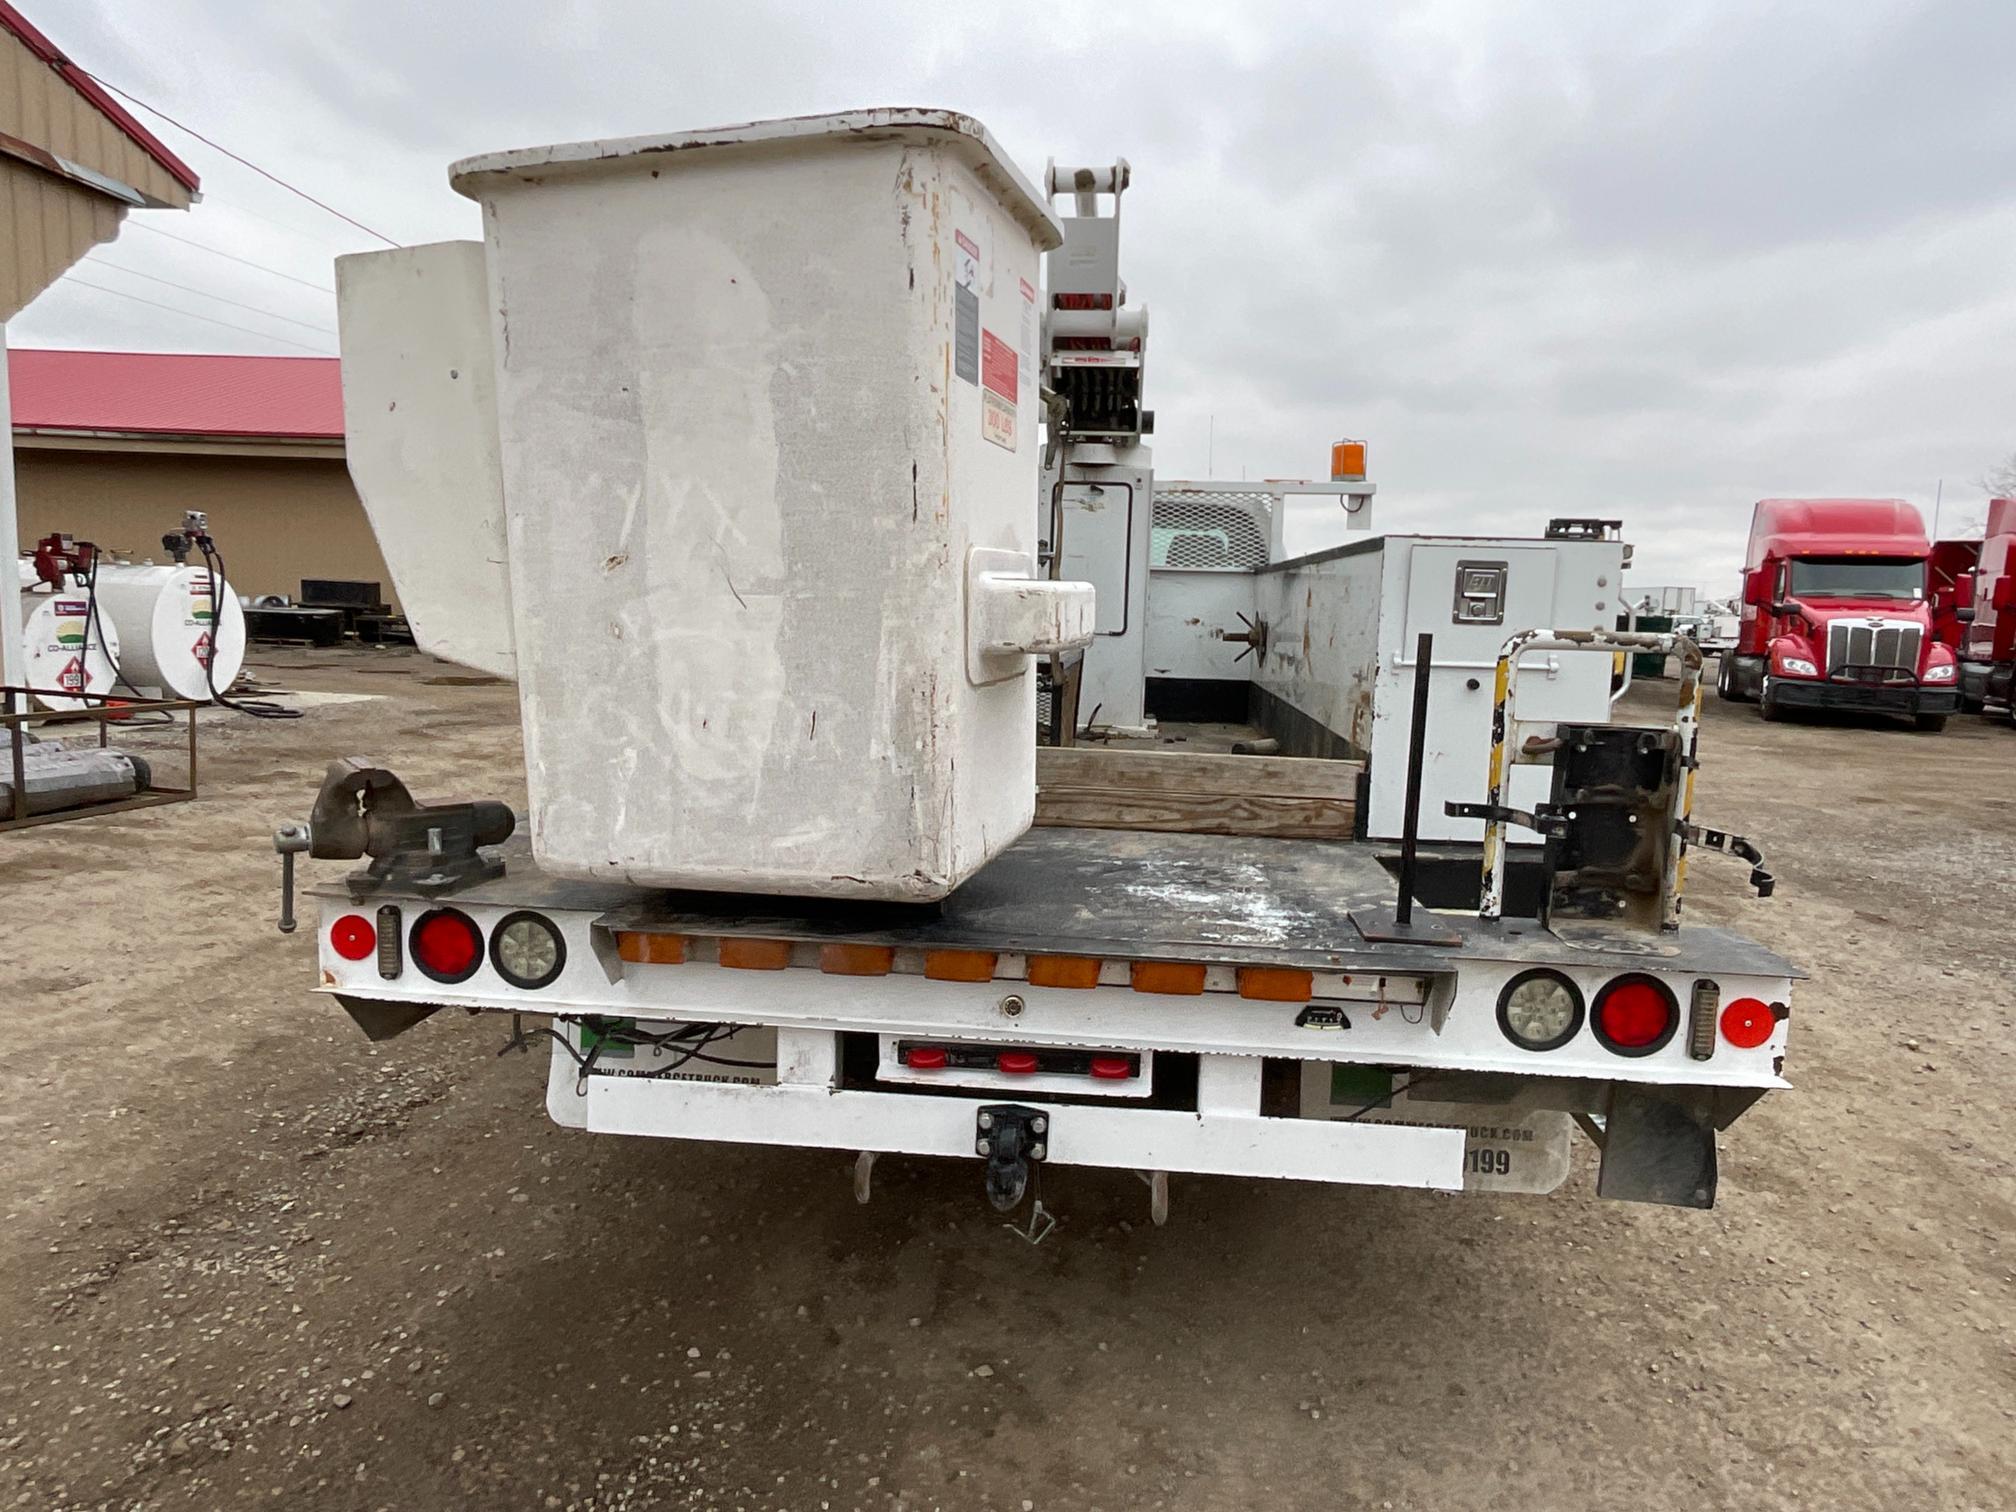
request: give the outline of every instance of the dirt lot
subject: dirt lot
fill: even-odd
[[[0,837],[0,1131],[0,1505],[128,1508],[1136,1508],[1992,1507],[2016,1505],[2016,1054],[2016,731],[1962,718],[1941,736],[1845,723],[1763,726],[1752,709],[1711,707],[1699,812],[1764,839],[1782,885],[1774,901],[1747,902],[1738,865],[1701,861],[1690,908],[1764,937],[1814,973],[1797,1003],[1788,1092],[1768,1099],[1725,1138],[1721,1206],[1707,1214],[1596,1202],[1588,1159],[1555,1198],[1468,1198],[1178,1178],[1169,1227],[1151,1229],[1132,1176],[1054,1172],[1045,1191],[1064,1223],[1040,1249],[1005,1233],[965,1165],[884,1160],[871,1206],[855,1205],[843,1156],[584,1138],[546,1122],[542,1057],[500,1056],[498,1024],[444,1016],[374,1050],[334,1006],[310,995],[312,940],[276,934],[272,826],[303,814],[328,755],[366,753],[395,764],[421,796],[521,796],[513,697],[407,653],[269,654],[267,672],[285,686],[369,695],[289,723],[212,723],[203,802]]]

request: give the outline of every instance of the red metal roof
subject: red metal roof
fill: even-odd
[[[342,438],[344,430],[338,358],[15,349],[8,353],[14,427],[18,430],[103,431],[231,437]]]
[[[197,175],[111,96],[97,81],[67,57],[6,0],[0,0],[0,26],[17,36],[34,53],[56,71],[182,185],[194,194],[200,187]]]

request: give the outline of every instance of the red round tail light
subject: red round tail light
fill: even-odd
[[[1116,1055],[1092,1057],[1089,1068],[1090,1074],[1094,1079],[1115,1080],[1131,1079],[1135,1073],[1131,1057]]]
[[[1655,976],[1632,974],[1613,979],[1596,997],[1592,1019],[1598,1039],[1613,1053],[1632,1057],[1652,1054],[1666,1045],[1677,1027],[1679,1017],[1677,1000],[1671,989]]]
[[[469,916],[454,908],[438,908],[423,914],[413,926],[410,938],[410,952],[414,961],[428,977],[443,983],[458,983],[472,976],[482,961],[484,948],[481,932]]]
[[[1720,1020],[1721,1033],[1730,1044],[1738,1048],[1757,1048],[1769,1040],[1776,1024],[1776,1015],[1770,1006],[1755,998],[1739,998],[1729,1003],[1723,1010]]]
[[[330,929],[330,947],[340,956],[349,961],[362,961],[375,951],[377,943],[376,931],[371,921],[361,915],[351,914],[337,919]]]
[[[1025,1051],[1004,1051],[997,1056],[997,1066],[1000,1072],[1015,1075],[1034,1074],[1038,1069],[1038,1058],[1034,1053]]]
[[[928,1070],[938,1070],[946,1067],[949,1059],[947,1051],[943,1047],[929,1046],[912,1046],[904,1052],[904,1064],[911,1069]]]

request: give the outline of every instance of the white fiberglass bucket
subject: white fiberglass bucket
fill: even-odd
[[[1028,829],[1034,813],[1034,678],[1026,654],[1090,638],[1088,586],[1029,583],[999,601],[1005,614],[1057,593],[1054,635],[1004,630],[974,608],[1037,569],[1039,259],[1062,235],[1040,197],[972,118],[938,110],[880,110],[497,154],[456,164],[452,184],[483,204],[513,633],[536,857],[554,873],[667,887],[901,899],[939,898]],[[352,429],[390,422],[360,412]]]
[[[214,599],[209,571],[201,565],[138,565],[101,562],[96,573],[101,620],[109,621],[117,636],[115,651],[127,684],[139,690],[158,690],[166,697],[206,700],[212,696],[206,662],[213,668],[215,690],[225,693],[242,669],[246,646],[244,614],[228,584],[218,580]]]

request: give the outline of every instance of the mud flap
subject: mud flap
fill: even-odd
[[[413,1027],[440,1010],[440,1005],[434,1004],[376,1001],[335,993],[337,1001],[372,1042],[378,1042],[391,1039]]]
[[[1713,1207],[1717,1188],[1716,1111],[1713,1089],[1660,1087],[1613,1084],[1604,1130],[1603,1155],[1596,1189],[1600,1197],[1704,1209]]]

